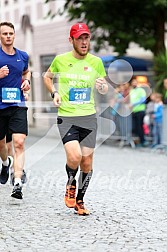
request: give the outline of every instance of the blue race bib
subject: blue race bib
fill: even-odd
[[[70,103],[75,104],[79,104],[90,103],[91,88],[71,88],[69,92],[69,99]]]
[[[21,97],[20,99],[21,93],[21,92],[19,88],[2,88],[2,102],[7,103],[17,103],[21,102]]]

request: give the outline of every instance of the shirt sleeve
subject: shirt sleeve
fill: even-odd
[[[29,57],[27,53],[25,51],[23,55],[24,63],[24,67],[23,71],[26,71],[28,69]]]
[[[55,57],[52,62],[50,66],[50,70],[52,74],[53,73],[55,76],[58,72],[57,65],[57,57]]]
[[[98,69],[99,77],[104,78],[102,77],[106,77],[106,72],[102,61],[99,57],[99,68],[98,66],[99,71]]]

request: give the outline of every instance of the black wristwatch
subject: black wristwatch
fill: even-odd
[[[56,93],[58,93],[58,91],[53,91],[51,94],[51,98],[54,99],[55,92]]]

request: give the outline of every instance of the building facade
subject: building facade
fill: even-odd
[[[32,73],[32,82],[29,106],[29,125],[42,124],[48,124],[49,120],[49,113],[54,108],[51,108],[52,100],[43,83],[43,74],[47,69],[54,57],[58,54],[63,53],[72,49],[68,39],[70,26],[76,21],[69,22],[65,14],[61,16],[57,15],[53,18],[48,17],[48,11],[51,15],[54,14],[64,6],[65,0],[50,1],[49,3],[44,3],[46,0],[0,0],[0,21],[11,21],[15,26],[16,33],[15,46],[16,47],[27,52],[30,57],[30,66]],[[152,56],[151,52],[138,47],[138,45],[131,43],[127,51],[127,56],[132,56],[150,59]],[[110,47],[99,52],[99,55],[113,54],[113,48]],[[46,111],[47,119],[44,117]]]
[[[31,93],[30,97],[31,103],[29,109],[29,123],[32,124],[41,123],[42,121],[35,119],[33,115],[39,115],[43,112],[48,111],[49,109],[47,104],[52,101],[49,94],[44,85],[42,75],[47,69],[54,57],[58,54],[71,50],[71,47],[68,41],[68,36],[71,23],[67,21],[66,17],[57,15],[56,17],[52,19],[48,16],[48,12],[50,11],[54,14],[58,9],[62,8],[64,4],[64,0],[54,1],[45,4],[43,0],[0,0],[0,22],[8,21],[13,23],[15,27],[16,33],[15,46],[21,50],[25,50],[30,56],[30,66],[32,73],[32,80]],[[44,123],[47,123],[46,119]]]

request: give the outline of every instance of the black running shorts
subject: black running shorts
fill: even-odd
[[[92,114],[94,115],[75,117],[58,117],[57,120],[58,127],[63,144],[64,144],[70,141],[76,140],[83,146],[91,148],[94,148],[96,143],[97,125],[97,121],[96,114]]]
[[[12,133],[7,132],[6,137],[6,143],[8,143],[12,141]]]
[[[0,110],[0,140],[1,140],[8,134],[19,133],[27,135],[28,134],[28,130],[27,113],[27,107],[7,107],[9,108],[1,109]]]

